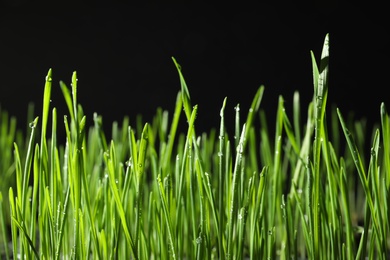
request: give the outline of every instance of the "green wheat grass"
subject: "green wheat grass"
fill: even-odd
[[[78,84],[76,71],[72,75],[70,88],[61,80],[60,85],[68,111],[67,115],[58,115],[56,108],[51,106],[52,69],[45,78],[42,112],[36,117],[31,106],[29,110],[29,127],[26,139],[17,128],[16,120],[4,110],[0,110],[0,208],[0,227],[1,257],[7,259],[286,259],[388,259],[390,247],[389,223],[390,159],[390,123],[385,104],[380,105],[381,122],[372,130],[366,128],[364,120],[345,120],[343,110],[327,107],[329,59],[329,35],[326,35],[319,63],[311,52],[313,75],[313,98],[306,108],[302,108],[299,93],[295,91],[291,108],[285,107],[284,97],[280,94],[274,121],[268,122],[261,104],[265,91],[264,85],[259,87],[246,114],[242,113],[236,104],[236,115],[225,115],[226,108],[230,106],[227,97],[221,101],[220,123],[208,132],[201,133],[196,130],[198,107],[191,98],[181,67],[174,58],[180,85],[173,114],[159,107],[151,122],[144,122],[142,116],[137,117],[136,126],[131,126],[129,117],[125,116],[122,121],[113,123],[110,138],[103,130],[103,118],[97,114],[93,115],[94,124],[90,127],[77,97]],[[235,118],[233,134],[228,133],[225,121],[226,116]],[[65,140],[57,140],[59,130],[65,130]],[[178,131],[182,121],[188,125],[186,131]],[[270,133],[267,126],[274,123],[275,132]],[[372,147],[366,151],[366,144]]]

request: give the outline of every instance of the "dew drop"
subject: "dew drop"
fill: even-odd
[[[129,160],[125,162],[126,167],[131,167],[132,166],[132,162]]]

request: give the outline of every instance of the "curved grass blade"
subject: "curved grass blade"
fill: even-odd
[[[191,104],[190,96],[186,82],[182,73],[180,63],[179,65],[174,57],[172,57],[172,59],[178,72],[181,86],[181,91],[183,104],[185,113],[188,120],[190,119],[192,111]]]
[[[28,243],[33,251],[34,254],[37,259],[40,259],[39,254],[37,250],[34,245],[34,244],[29,235],[27,231],[25,226],[20,223],[19,222],[15,217],[12,217],[13,222],[14,222],[19,229],[23,232],[23,234],[27,240],[28,242]]]

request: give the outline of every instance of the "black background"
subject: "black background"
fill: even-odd
[[[222,6],[194,3],[177,3],[133,5],[117,1],[104,4],[80,1],[48,2],[35,2],[2,0],[0,7],[0,98],[1,108],[18,117],[18,126],[23,128],[27,126],[26,118],[28,102],[36,103],[36,115],[40,116],[45,76],[51,67],[53,72],[52,107],[57,107],[59,122],[67,112],[59,84],[60,79],[70,87],[72,72],[77,70],[78,80],[78,101],[83,106],[89,125],[93,124],[93,112],[102,115],[104,124],[109,130],[113,121],[121,121],[126,114],[133,123],[137,114],[143,114],[144,121],[150,121],[158,106],[168,110],[172,117],[177,94],[180,89],[179,77],[171,57],[175,57],[180,64],[189,89],[193,105],[199,104],[197,126],[202,132],[219,126],[219,112],[224,98],[227,97],[226,117],[234,118],[234,107],[239,103],[244,117],[258,87],[264,84],[265,90],[261,106],[273,118],[275,114],[279,95],[284,97],[287,109],[291,109],[294,91],[299,91],[304,114],[313,94],[311,50],[319,61],[325,34],[330,34],[330,71],[328,104],[334,104],[345,114],[353,110],[357,118],[365,117],[371,122],[379,121],[380,102],[389,103],[388,87],[389,57],[389,28],[383,15],[385,8],[377,6],[373,10],[361,5],[342,6],[333,2],[313,4],[309,6],[282,5]]]

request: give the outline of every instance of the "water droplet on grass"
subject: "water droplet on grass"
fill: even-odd
[[[125,162],[125,165],[128,167],[132,167],[132,159],[130,158],[129,160]]]

